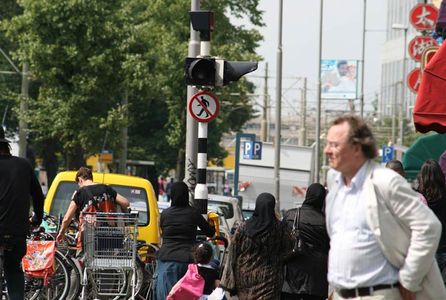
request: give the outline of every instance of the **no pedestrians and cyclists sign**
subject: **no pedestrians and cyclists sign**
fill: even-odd
[[[207,123],[215,119],[218,114],[219,110],[219,103],[215,95],[207,91],[200,91],[192,96],[189,102],[189,107],[188,105],[189,112],[193,118],[199,122],[203,122]]]

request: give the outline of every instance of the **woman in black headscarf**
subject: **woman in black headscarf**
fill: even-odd
[[[303,253],[290,257],[286,262],[284,270],[285,279],[282,291],[281,299],[285,300],[289,299],[306,300],[325,300],[328,296],[327,268],[329,245],[329,238],[326,231],[325,219],[323,211],[326,193],[325,187],[318,183],[313,183],[308,187],[305,198],[301,208],[292,209],[286,212],[284,219],[289,229],[291,229],[298,209],[300,210],[298,221],[299,223],[300,236],[307,250]]]
[[[160,218],[160,224],[162,243],[157,259],[157,269],[155,275],[155,300],[165,300],[173,285],[186,273],[189,263],[193,263],[192,252],[193,245],[196,241],[197,225],[207,237],[213,237],[215,230],[203,217],[197,210],[189,205],[189,193],[187,185],[183,182],[177,182],[172,184],[171,193],[171,206],[163,211]]]
[[[287,248],[289,247],[289,235],[283,223],[279,221],[275,214],[275,200],[274,196],[268,193],[262,193],[257,197],[255,210],[252,217],[244,223],[239,226],[231,240],[229,249],[228,260],[224,270],[221,285],[233,294],[237,294],[240,300],[249,299],[273,299],[275,300],[279,298],[283,279],[282,272],[283,258]]]

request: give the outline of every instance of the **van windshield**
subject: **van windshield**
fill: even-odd
[[[147,195],[144,189],[136,187],[127,186],[109,185],[112,187],[120,194],[128,199],[130,203],[130,207],[132,212],[139,212],[139,224],[144,226],[148,224],[149,217],[147,203]],[[65,181],[60,183],[57,188],[54,198],[51,204],[50,215],[57,216],[61,215],[65,215],[74,192],[78,189],[78,185],[74,182]]]

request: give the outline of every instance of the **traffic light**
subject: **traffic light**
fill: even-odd
[[[205,86],[223,86],[235,81],[237,81],[244,75],[257,70],[258,62],[238,61],[226,61],[222,59],[216,59],[211,57],[203,58],[194,58],[188,57],[185,64],[186,82],[187,85]]]
[[[215,58],[186,58],[186,64],[185,68],[186,74],[186,85],[209,86],[214,86],[215,84],[216,69],[215,66]]]

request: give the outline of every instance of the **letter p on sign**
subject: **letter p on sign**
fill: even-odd
[[[262,156],[262,142],[254,141],[247,141],[244,143],[243,154],[243,158],[247,160],[260,160]]]

